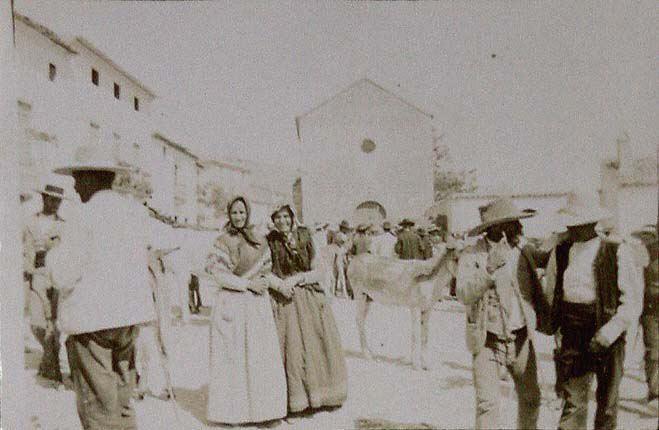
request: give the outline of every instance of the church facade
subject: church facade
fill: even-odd
[[[428,114],[368,79],[363,79],[296,119],[297,131],[302,158],[301,174],[302,212],[305,223],[324,222],[336,223],[345,218],[353,223],[370,222],[377,223],[384,219],[397,221],[404,217],[420,218],[433,201],[433,172],[432,153],[433,137],[432,116]]]

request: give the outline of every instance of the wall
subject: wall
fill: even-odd
[[[351,216],[356,206],[365,201],[374,200],[384,206],[390,219],[422,214],[432,203],[432,129],[429,117],[367,81],[362,81],[310,113],[298,119],[303,164],[302,185],[304,192],[303,209],[306,223],[325,221],[335,222]],[[376,143],[376,149],[370,153],[364,153],[361,148],[363,139],[370,139]]]

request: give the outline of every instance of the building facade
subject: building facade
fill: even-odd
[[[377,220],[383,212],[386,218],[395,220],[405,216],[419,216],[433,203],[432,116],[424,112],[368,79],[363,79],[295,120],[303,163],[298,193],[304,196],[301,206],[305,222],[336,222],[345,218],[359,223],[363,218]]]
[[[530,237],[546,237],[553,232],[562,230],[558,211],[566,206],[570,195],[570,192],[557,192],[555,193],[529,193],[504,196],[496,194],[462,193],[456,194],[435,204],[427,214],[429,218],[435,219],[438,215],[444,216],[447,223],[447,228],[450,233],[463,233],[481,223],[479,208],[500,197],[509,197],[519,209],[533,209],[537,211],[534,217],[522,220],[525,234]]]

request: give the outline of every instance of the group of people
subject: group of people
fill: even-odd
[[[456,294],[466,309],[466,340],[473,359],[477,428],[499,428],[499,381],[506,372],[512,376],[519,402],[517,424],[519,428],[537,428],[540,401],[535,340],[535,331],[555,336],[556,391],[564,402],[558,429],[586,428],[589,387],[594,375],[597,379],[595,428],[616,428],[619,386],[622,378],[627,328],[641,318],[646,346],[646,372],[649,400],[659,396],[657,237],[656,225],[635,232],[636,242],[601,236],[595,228],[605,214],[588,206],[576,206],[565,211],[567,231],[536,248],[524,237],[521,220],[535,215],[531,210],[518,210],[509,199],[499,199],[481,208],[481,223],[467,233],[477,239],[460,254],[456,278]],[[205,272],[213,280],[207,420],[224,424],[271,423],[341,406],[347,398],[347,371],[341,341],[329,300],[333,294],[349,294],[349,281],[345,276],[350,257],[365,253],[404,259],[428,259],[443,246],[443,230],[417,231],[409,219],[402,220],[396,233],[387,221],[376,234],[369,225],[359,225],[354,233],[347,222],[323,241],[325,225],[312,230],[300,224],[290,204],[278,207],[271,213],[272,230],[262,237],[250,220],[250,206],[246,197],[235,197],[226,208],[228,220],[206,257]],[[55,173],[72,177],[79,201],[65,200],[63,188],[49,184],[38,191],[43,197],[43,210],[28,222],[25,230],[26,256],[25,278],[29,288],[31,327],[44,352],[38,373],[44,379],[61,382],[63,373],[70,373],[80,420],[84,429],[137,428],[131,400],[138,380],[136,343],[158,317],[155,250],[175,247],[159,229],[167,227],[150,217],[141,203],[113,187],[116,177],[128,171],[100,151],[95,158],[57,169]],[[335,276],[331,284],[326,282],[328,272]]]
[[[566,232],[538,249],[525,240],[520,220],[534,216],[534,211],[517,209],[509,199],[499,199],[482,208],[481,215],[482,223],[471,230],[469,235],[481,237],[460,256],[457,277],[457,296],[466,307],[466,340],[473,357],[473,374],[476,404],[476,428],[500,428],[499,414],[500,406],[499,379],[505,374],[512,376],[518,400],[517,428],[537,428],[541,394],[538,382],[535,331],[555,336],[557,344],[554,354],[556,373],[556,393],[564,401],[558,429],[586,429],[590,386],[594,375],[597,380],[595,429],[616,429],[620,384],[624,371],[625,332],[642,314],[644,335],[646,342],[646,372],[649,400],[657,398],[658,390],[657,286],[657,226],[649,226],[634,233],[643,242],[624,241],[600,235],[595,227],[606,215],[602,209],[575,204],[565,210]],[[538,268],[545,268],[545,278],[542,283],[538,276]]]
[[[428,227],[415,227],[416,223],[408,218],[403,218],[394,230],[391,221],[383,221],[381,225],[366,223],[359,224],[356,228],[352,228],[347,220],[341,221],[337,231],[328,230],[329,224],[315,224],[313,239],[319,249],[323,259],[329,270],[329,283],[332,295],[352,298],[353,294],[347,269],[351,259],[358,255],[367,253],[387,258],[395,258],[403,260],[427,260],[444,252],[446,231],[443,227],[433,224]]]
[[[132,402],[138,380],[149,375],[138,375],[139,353],[136,346],[146,333],[152,338],[161,335],[150,330],[165,310],[159,309],[157,280],[164,267],[157,251],[175,247],[161,229],[168,227],[153,218],[138,200],[114,188],[117,176],[127,174],[129,169],[116,164],[102,148],[91,148],[92,158],[53,171],[73,178],[78,198],[63,205],[64,189],[50,185],[37,191],[43,196],[43,210],[32,218],[25,228],[25,278],[29,289],[31,326],[44,351],[39,369],[40,378],[61,384],[63,373],[70,373],[70,382],[76,395],[78,416],[84,429],[137,429]],[[299,224],[290,205],[277,208],[270,216],[275,227],[265,238],[259,235],[250,221],[249,203],[245,197],[234,198],[227,207],[228,221],[209,252],[205,269],[214,285],[210,323],[210,369],[207,420],[226,424],[265,423],[312,413],[317,410],[339,408],[347,398],[347,369],[337,326],[320,280],[324,273],[310,230]],[[65,341],[65,359],[60,359],[60,342]],[[69,363],[64,372],[60,368],[62,361]]]

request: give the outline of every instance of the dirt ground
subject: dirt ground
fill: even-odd
[[[464,428],[474,428],[474,397],[471,373],[471,359],[464,342],[464,313],[456,302],[445,302],[433,312],[430,324],[429,353],[431,369],[427,371],[414,371],[409,364],[410,317],[405,309],[373,304],[367,323],[367,335],[377,360],[366,360],[361,357],[355,322],[355,307],[352,301],[336,299],[333,306],[347,356],[349,376],[349,398],[342,408],[332,412],[322,412],[290,422],[282,421],[276,428],[287,429]],[[139,428],[156,430],[181,428],[187,430],[222,428],[207,422],[205,416],[208,369],[208,330],[207,317],[195,317],[189,324],[175,323],[173,331],[176,342],[171,351],[172,373],[177,403],[148,397],[135,403]],[[40,385],[35,375],[39,352],[26,354],[30,415],[33,428],[52,430],[80,430],[75,408],[74,392],[64,389],[58,390]],[[647,404],[643,372],[639,366],[642,350],[639,346],[630,359],[630,365],[622,383],[619,422],[619,429],[657,429],[657,403]],[[551,359],[552,339],[538,334],[540,373],[543,397],[540,418],[540,428],[555,428],[560,414],[559,405],[553,394],[554,373]],[[512,429],[515,424],[516,406],[514,390],[511,382],[504,380],[501,384],[504,426]],[[589,416],[589,427],[593,422],[595,403],[592,388]]]

